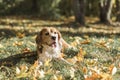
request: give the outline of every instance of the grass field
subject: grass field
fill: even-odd
[[[0,80],[120,80],[120,26],[115,26],[99,24],[93,24],[91,20],[88,20],[87,25],[84,27],[79,27],[78,29],[79,24],[75,23],[70,23],[69,20],[61,21],[49,21],[41,20],[33,19],[35,20],[30,19],[26,19],[6,18],[2,18],[4,19],[0,19]],[[36,48],[35,39],[37,32],[41,30],[42,28],[47,26],[48,27],[56,27],[61,32],[64,39],[70,44],[75,47],[77,48],[75,49],[66,49],[64,52],[64,58],[69,61],[72,65],[56,60],[54,60],[46,61],[45,65],[38,68],[36,52]]]

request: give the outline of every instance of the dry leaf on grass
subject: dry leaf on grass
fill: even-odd
[[[26,48],[21,51],[24,53],[31,52],[30,48]]]
[[[18,38],[22,38],[26,35],[23,33],[22,33],[18,32],[17,35]]]
[[[15,41],[13,44],[13,46],[19,46],[23,45],[23,42],[19,41],[21,42]]]
[[[83,44],[89,44],[91,41],[88,39],[86,40],[80,43]]]
[[[115,67],[113,64],[109,67],[109,71],[111,75],[114,75],[117,71],[116,65]]]
[[[4,45],[0,44],[0,48],[3,48],[3,46]]]

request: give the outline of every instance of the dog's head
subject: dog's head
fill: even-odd
[[[38,45],[43,44],[53,47],[56,47],[57,41],[58,43],[61,38],[61,35],[59,31],[56,29],[52,27],[46,27],[42,29],[38,34],[36,38],[36,42]]]

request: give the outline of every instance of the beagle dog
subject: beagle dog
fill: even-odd
[[[43,63],[48,60],[50,59],[57,58],[55,59],[60,59],[66,62],[61,56],[61,52],[63,48],[68,48],[71,46],[65,41],[64,40],[61,35],[61,34],[56,28],[50,27],[46,27],[42,29],[38,34],[36,38],[37,50],[38,57],[39,59],[38,60]]]

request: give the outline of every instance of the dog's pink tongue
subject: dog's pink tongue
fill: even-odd
[[[56,47],[56,44],[55,41],[52,45],[52,47]]]

